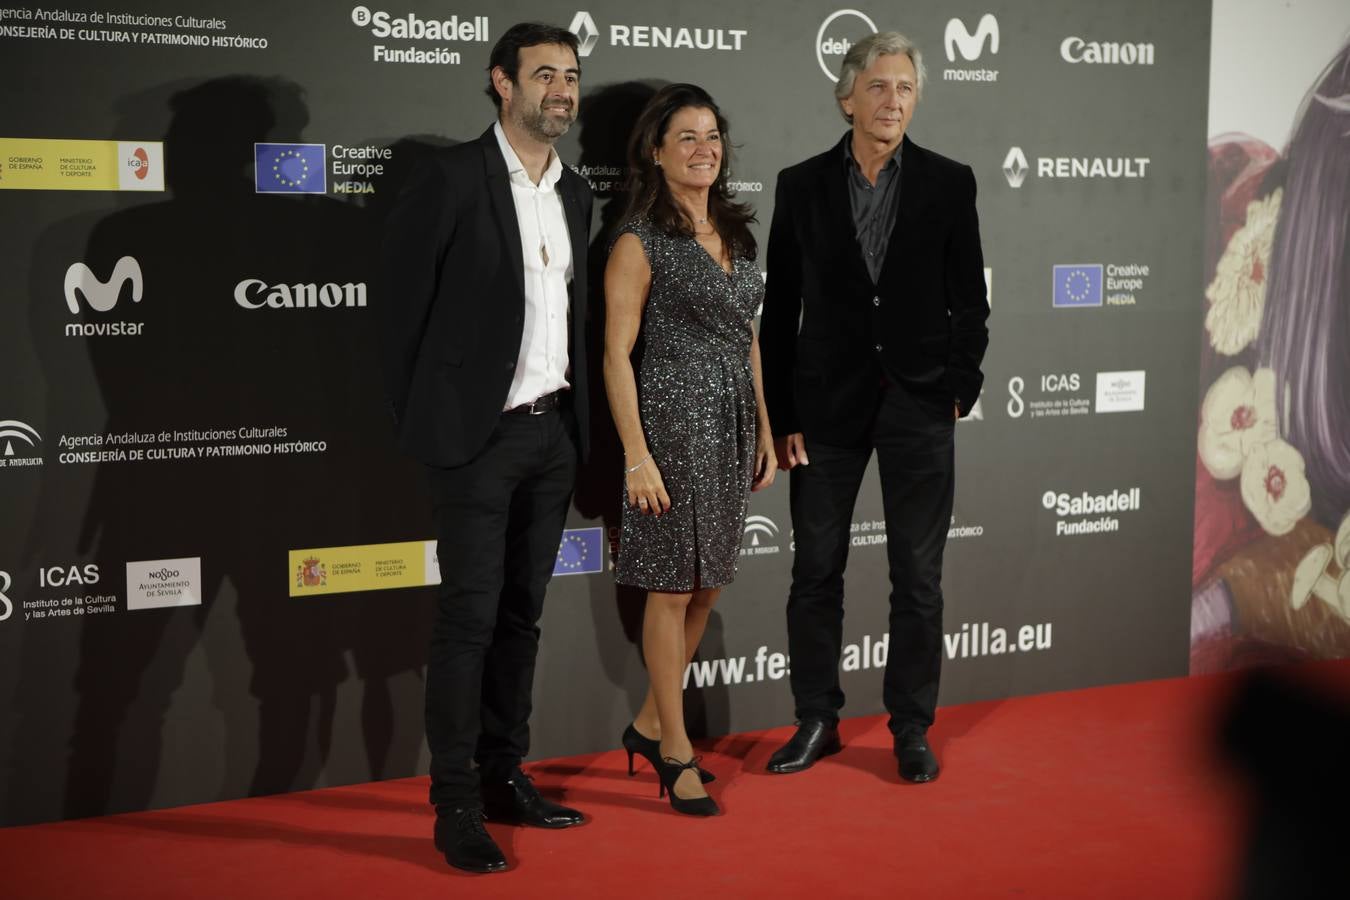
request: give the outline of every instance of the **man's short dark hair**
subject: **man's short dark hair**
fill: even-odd
[[[521,48],[547,44],[566,46],[579,58],[577,36],[566,29],[542,23],[520,23],[511,27],[501,36],[492,49],[487,68],[489,77],[486,92],[500,110],[502,99],[492,82],[492,70],[500,66],[513,83],[518,83]]]

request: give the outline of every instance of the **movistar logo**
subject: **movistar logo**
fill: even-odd
[[[959,18],[951,18],[946,25],[944,40],[947,58],[952,62],[956,62],[958,49],[963,59],[973,61],[981,56],[987,40],[990,54],[998,54],[1000,37],[998,22],[994,15],[985,13],[980,20],[974,32],[969,32]]]

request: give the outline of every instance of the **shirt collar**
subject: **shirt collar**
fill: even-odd
[[[533,186],[535,186],[505,135],[499,120],[494,126],[494,132],[506,165],[509,176],[517,180],[521,179]],[[550,190],[555,187],[562,174],[562,164],[556,152],[550,149],[550,160],[538,186],[541,189]]]
[[[844,163],[847,170],[861,173],[860,167],[857,163],[852,152],[852,132],[846,134],[842,142]],[[893,154],[882,167],[883,171],[893,168],[899,169],[904,143],[903,138]]]

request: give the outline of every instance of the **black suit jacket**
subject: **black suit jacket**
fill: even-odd
[[[954,402],[965,416],[977,400],[983,380],[980,365],[988,343],[988,307],[975,201],[976,187],[971,168],[917,146],[906,136],[902,145],[900,199],[879,283],[871,281],[853,225],[842,144],[779,173],[767,255],[767,280],[760,337],[766,403],[775,436],[798,432],[832,446],[854,446],[865,439],[877,406],[882,377],[904,389],[936,416],[952,417]]]
[[[446,467],[465,464],[480,452],[500,417],[515,370],[522,341],[525,300],[521,239],[506,166],[492,127],[476,140],[439,151],[408,180],[387,220],[382,248],[383,356],[387,394],[403,450],[428,465]],[[585,349],[586,271],[592,193],[586,180],[565,166],[558,187],[571,240],[574,273],[570,288],[569,378],[583,456],[588,449],[587,366]]]

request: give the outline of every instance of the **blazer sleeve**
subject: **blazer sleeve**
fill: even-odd
[[[950,315],[951,337],[945,379],[947,389],[956,402],[962,416],[967,415],[978,400],[983,381],[981,364],[989,342],[987,324],[989,312],[976,204],[976,182],[971,168],[963,166],[958,184],[956,221],[946,248],[944,277],[947,306]]]
[[[765,400],[773,435],[781,437],[801,431],[796,405],[794,378],[796,344],[802,308],[802,259],[795,228],[789,179],[781,172],[777,184],[766,259],[766,283],[759,337]]]
[[[398,196],[385,224],[380,253],[380,279],[382,286],[381,342],[386,398],[395,424],[403,419],[414,371],[434,300],[439,287],[441,265],[454,231],[453,200],[444,167],[437,159],[427,159],[413,173]]]

